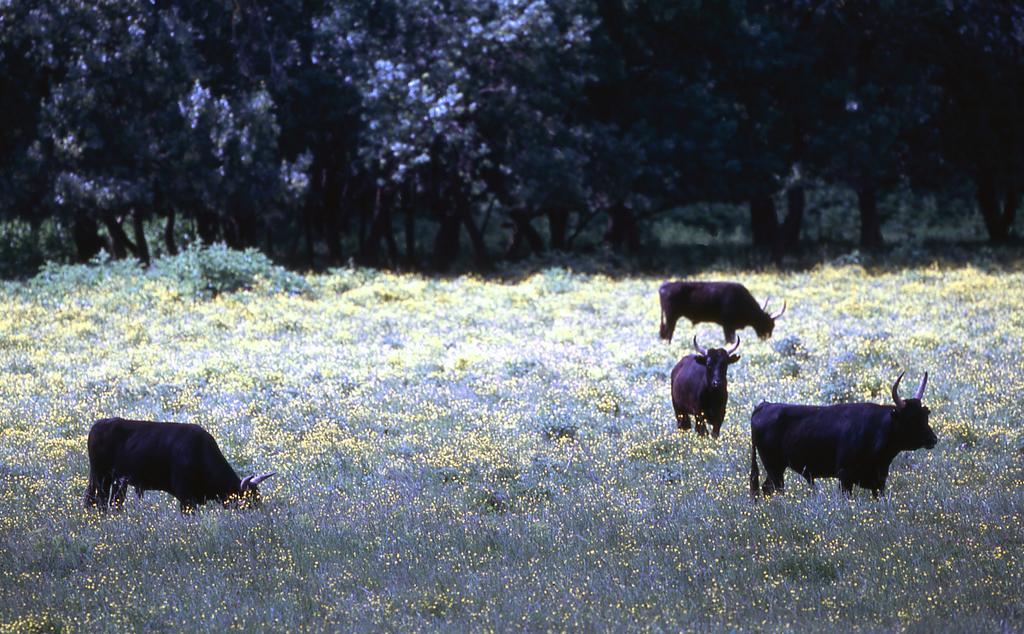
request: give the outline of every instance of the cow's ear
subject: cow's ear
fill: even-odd
[[[694,359],[697,364],[702,366],[706,366],[706,362],[707,360],[706,356],[701,355],[697,355]]]
[[[740,355],[737,355],[733,354],[735,355],[730,355],[728,359],[729,364],[732,364],[736,362],[740,359]]]

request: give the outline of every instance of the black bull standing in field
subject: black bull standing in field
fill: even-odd
[[[863,403],[816,406],[781,404],[763,402],[755,408],[751,418],[752,443],[750,485],[751,495],[757,495],[759,480],[757,460],[758,453],[767,473],[761,489],[765,495],[784,488],[783,474],[787,466],[802,475],[812,486],[815,478],[838,477],[843,491],[850,495],[854,484],[871,490],[874,498],[884,491],[891,462],[899,452],[934,447],[938,439],[928,424],[929,409],[921,404],[928,378],[926,372],[914,397],[904,400],[898,394],[902,372],[892,387],[893,406]]]
[[[786,305],[776,314],[772,315],[766,312],[768,300],[760,307],[751,294],[743,285],[733,282],[664,282],[659,289],[661,315],[660,338],[671,341],[679,317],[687,317],[692,323],[711,322],[721,324],[727,343],[735,342],[736,331],[749,326],[754,328],[759,338],[764,339],[772,335],[774,323],[785,311]]]
[[[112,500],[116,508],[122,507],[127,487],[132,485],[140,498],[146,489],[161,490],[170,493],[179,500],[183,513],[208,500],[216,500],[226,505],[232,500],[239,499],[251,504],[259,503],[258,484],[275,473],[239,478],[224,457],[212,436],[199,426],[191,424],[164,423],[111,418],[95,421],[88,436],[89,478],[85,499],[86,506],[98,506],[105,510]]]
[[[693,343],[698,355],[691,354],[682,358],[673,369],[671,373],[671,396],[678,427],[685,430],[690,428],[690,414],[696,418],[696,430],[699,435],[705,435],[707,431],[707,423],[711,423],[711,436],[716,439],[725,417],[728,398],[727,383],[727,367],[740,359],[739,355],[733,354],[739,346],[739,338],[729,351],[721,348],[705,349],[700,347],[694,335]]]

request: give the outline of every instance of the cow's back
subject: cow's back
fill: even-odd
[[[760,312],[760,308],[753,296],[745,286],[737,282],[716,282],[709,284],[709,292],[714,295],[718,308],[725,317],[740,318],[749,321],[756,313]]]
[[[152,489],[165,491],[178,495],[186,493],[194,497],[208,497],[228,491],[237,483],[237,477],[223,456],[212,436],[203,428],[192,424],[168,423],[112,418],[95,421],[90,431],[88,445],[90,469],[99,474],[112,474],[116,477],[127,476],[132,485],[145,490]]]
[[[759,308],[750,292],[742,284],[735,282],[702,282],[695,283],[689,295],[687,303],[688,312],[700,321],[706,321],[722,323],[730,323],[740,320],[747,320],[751,312]]]
[[[806,468],[816,476],[834,476],[840,462],[852,459],[858,461],[866,459],[881,432],[880,425],[888,410],[883,406],[862,403],[819,406],[761,403],[751,416],[751,438],[765,460],[782,462],[801,473]]]

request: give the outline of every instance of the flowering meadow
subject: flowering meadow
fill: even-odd
[[[836,264],[803,272],[707,271],[697,279],[734,279],[790,307],[767,342],[744,329],[739,362],[729,368],[729,411],[718,441],[677,431],[669,398],[669,373],[696,331],[704,345],[722,345],[721,328],[681,321],[672,345],[658,339],[658,278],[586,275],[553,268],[512,282],[468,277],[441,279],[354,269],[304,276],[276,268],[256,254],[213,248],[158,260],[146,271],[126,262],[44,268],[34,279],[0,284],[0,631],[419,630],[916,630],[1001,631],[1024,629],[1024,273],[1011,267],[933,266],[888,271]],[[819,404],[854,401],[889,402],[889,387],[902,369],[907,396],[925,371],[937,447],[897,456],[885,498],[874,502],[864,489],[845,499],[832,479],[813,488],[789,471],[784,495],[751,502],[749,416],[761,399]],[[209,430],[238,474],[277,470],[261,487],[265,504],[256,510],[225,510],[214,503],[183,517],[174,498],[154,490],[110,516],[82,509],[87,473],[86,438],[92,420],[110,416],[197,423]]]

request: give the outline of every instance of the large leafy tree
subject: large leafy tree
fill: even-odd
[[[752,242],[778,259],[799,245],[807,182],[823,182],[857,192],[862,246],[881,244],[880,195],[905,182],[947,200],[971,188],[992,241],[1009,240],[1021,192],[1022,9],[1011,3],[929,2],[834,3],[817,0],[718,2],[651,0],[318,0],[182,2],[123,0],[17,0],[0,4],[0,103],[6,118],[0,133],[0,218],[22,218],[36,225],[50,217],[69,230],[79,257],[88,258],[104,246],[117,256],[149,257],[145,226],[162,220],[164,250],[174,252],[180,237],[260,247],[292,262],[337,264],[351,257],[370,265],[449,267],[467,247],[477,267],[495,260],[602,240],[615,249],[637,249],[652,218],[675,207],[701,201],[749,204]]]
[[[943,92],[936,123],[942,138],[943,156],[974,183],[976,200],[990,239],[994,242],[1004,242],[1010,238],[1024,184],[1024,124],[1021,119],[1024,102],[1024,7],[1014,2],[954,2],[930,15],[928,36],[924,43],[938,68],[938,83]]]
[[[415,219],[419,216],[437,225],[433,242],[437,265],[447,266],[458,251],[460,228],[468,235],[477,264],[487,266],[489,255],[484,233],[493,215],[505,218],[517,234],[525,234],[536,247],[538,237],[525,212],[547,193],[581,189],[579,185],[562,186],[545,179],[553,162],[567,155],[580,157],[581,132],[566,109],[584,77],[582,63],[589,25],[585,14],[573,12],[573,6],[540,1],[502,2],[445,2],[427,0],[407,2],[341,3],[315,24],[319,32],[318,59],[355,87],[361,96],[359,145],[354,164],[349,166],[364,191],[359,251],[366,262],[377,262],[379,240],[386,241],[391,259],[396,257],[391,216],[395,208],[406,214],[406,257],[414,258]],[[561,214],[570,204],[552,196],[550,203]]]

